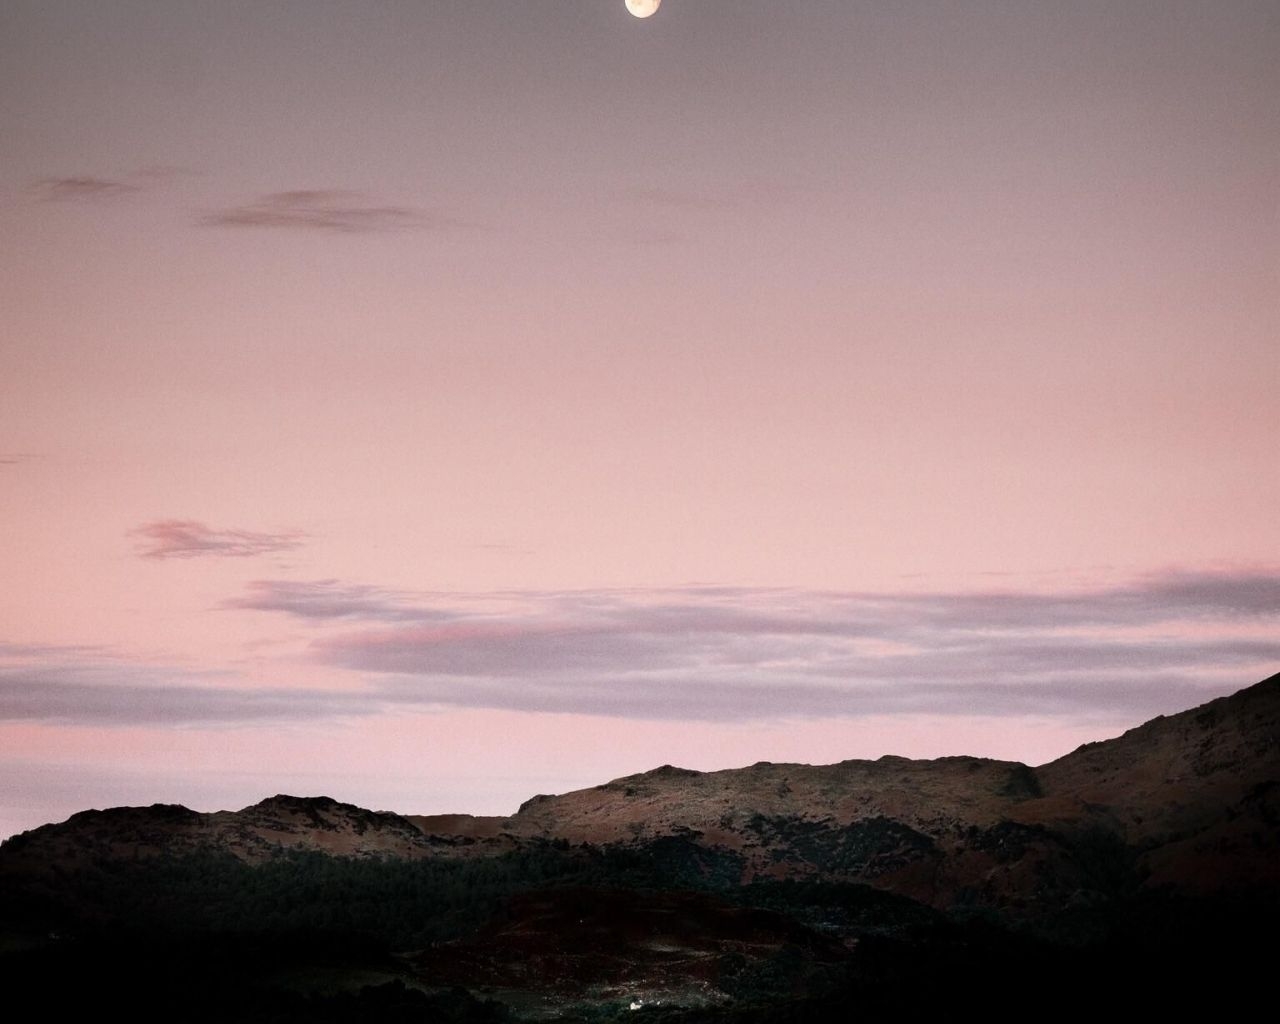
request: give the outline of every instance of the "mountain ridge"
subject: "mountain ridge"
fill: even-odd
[[[201,813],[173,804],[85,811],[0,843],[0,967],[33,1006],[52,992],[79,1017],[118,1004],[139,1020],[279,1021],[443,1019],[491,1024],[558,1019],[581,1024],[644,1019],[684,1024],[841,1020],[854,1005],[864,1020],[1021,1018],[1051,993],[1056,1013],[1095,1015],[1099,992],[1127,1015],[1186,1014],[1190,1002],[1221,1016],[1224,978],[1266,978],[1280,885],[1280,675],[1238,693],[1082,747],[1042,766],[960,755],[924,761],[893,756],[816,766],[766,763],[706,773],[665,765],[570,793],[532,796],[512,816],[402,815],[323,798],[278,794],[236,811]]]
[[[742,884],[758,879],[822,879],[868,884],[942,909],[970,903],[1026,912],[1084,897],[1117,882],[1097,879],[1089,865],[1099,846],[1122,851],[1130,866],[1126,886],[1175,886],[1201,890],[1280,883],[1276,849],[1280,799],[1280,674],[1243,690],[1177,714],[1158,717],[1109,740],[1090,743],[1041,766],[963,755],[917,761],[892,755],[817,765],[759,762],[745,767],[703,772],[667,765],[568,793],[530,797],[512,816],[411,815],[369,810],[329,798],[277,795],[236,811],[201,813],[176,805],[84,811],[0,843],[0,873],[38,873],[50,866],[213,849],[255,864],[297,851],[356,858],[449,859],[493,856],[549,843],[627,849],[676,840],[718,859]]]

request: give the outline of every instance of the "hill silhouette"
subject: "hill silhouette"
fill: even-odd
[[[917,761],[892,756],[820,766],[767,763],[708,773],[667,766],[563,795],[532,797],[511,817],[419,816],[367,810],[324,797],[276,796],[239,811],[203,814],[173,805],[86,811],[0,845],[0,905],[9,965],[38,980],[87,955],[99,974],[125,950],[162,948],[169,976],[208,985],[208,964],[235,979],[219,1012],[324,1015],[340,1003],[352,1012],[427,1013],[419,1000],[448,998],[449,1019],[498,1019],[503,1015],[604,1019],[614,1013],[727,1015],[814,1012],[842,993],[871,1002],[909,989],[927,1002],[922,963],[963,990],[974,956],[996,956],[1022,965],[1020,987],[1052,980],[1069,967],[1112,971],[1117,954],[1141,964],[1248,958],[1280,892],[1280,675],[1232,695],[1149,723],[1041,766],[963,756]]]

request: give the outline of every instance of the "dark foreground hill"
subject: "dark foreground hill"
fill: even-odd
[[[1012,1016],[1018,1001],[1051,990],[1057,1003],[1090,1010],[1081,974],[1137,1007],[1215,1005],[1247,993],[1250,964],[1274,948],[1269,932],[1280,898],[1280,675],[1196,709],[1149,723],[1040,767],[969,757],[916,761],[893,757],[823,766],[767,764],[707,774],[667,766],[570,794],[532,797],[512,817],[410,816],[368,811],[325,798],[276,797],[237,812],[201,814],[174,805],[89,811],[14,838],[0,847],[1,966],[27,986],[124,1000],[167,1019],[499,1020],[505,1017],[748,1020],[830,1019],[853,1001],[864,1019],[888,1019],[907,1007],[929,1015],[985,1006],[985,1016]],[[1242,984],[1217,990],[1223,969]]]

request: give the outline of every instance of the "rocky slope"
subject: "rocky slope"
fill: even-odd
[[[55,866],[63,869],[113,859],[130,860],[163,854],[178,855],[206,850],[220,850],[252,864],[292,851],[311,851],[343,857],[415,858],[437,856],[454,845],[450,837],[428,834],[407,818],[388,812],[371,811],[325,797],[307,798],[278,795],[241,810],[202,814],[174,804],[83,811],[60,824],[49,825],[15,836],[0,847],[0,872],[43,872]],[[471,839],[458,840],[464,849],[475,844]]]
[[[1235,694],[1176,715],[1153,720],[1110,741],[1089,744],[1037,770],[1044,797],[1015,809],[1018,820],[1042,823],[1071,835],[1086,827],[1111,832],[1136,852],[1147,885],[1170,884],[1205,890],[1249,884],[1274,886],[1280,883],[1280,692],[1279,674]]]
[[[822,766],[765,763],[728,771],[697,773],[668,766],[579,792],[531,799],[506,826],[514,834],[562,837],[573,843],[637,844],[672,835],[736,857],[744,881],[760,877],[816,877],[868,883],[942,907],[973,904],[1030,909],[1113,894],[1117,888],[1170,885],[1200,889],[1276,886],[1280,873],[1280,675],[1177,716],[1157,718],[1112,740],[1089,744],[1041,768],[964,756],[917,762],[895,757]]]

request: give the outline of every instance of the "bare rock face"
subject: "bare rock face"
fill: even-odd
[[[164,854],[179,855],[212,849],[253,864],[291,851],[314,851],[336,856],[416,858],[435,855],[448,842],[426,835],[408,820],[394,813],[370,811],[326,797],[304,798],[280,795],[241,810],[202,814],[174,804],[80,812],[60,825],[47,825],[12,838],[0,849],[0,867],[6,870],[20,869],[30,872],[114,859],[131,860]]]
[[[722,832],[727,843],[744,836],[744,828],[755,818],[787,817],[842,826],[873,818],[891,818],[917,830],[939,831],[958,821],[987,825],[1000,821],[1004,811],[1035,785],[1034,774],[1022,764],[967,757],[922,761],[887,756],[876,761],[846,761],[826,766],[760,763],[747,768],[702,773],[665,767],[582,791],[525,803],[515,818],[520,827],[564,837],[571,842],[607,843],[650,838],[682,829],[714,835]]]
[[[166,851],[184,852],[200,848],[211,840],[205,823],[207,816],[178,805],[156,804],[148,807],[123,807],[79,812],[63,823],[46,825],[11,838],[0,847],[0,869],[7,873],[46,873],[53,870],[71,870],[95,862],[151,856]]]
[[[416,859],[488,856],[539,844],[678,849],[685,861],[731,885],[759,879],[813,879],[864,883],[938,907],[985,906],[1026,914],[1143,886],[1203,891],[1280,884],[1280,675],[1240,692],[1178,715],[1158,718],[1109,741],[1091,744],[1040,768],[980,758],[850,760],[827,766],[761,763],[744,768],[704,773],[667,766],[571,793],[530,798],[511,818],[458,815],[408,816],[366,810],[326,798],[277,796],[239,811],[201,814],[174,805],[87,812],[14,838],[0,848],[0,872],[70,869],[88,861],[216,849],[253,863],[299,849],[343,857]]]
[[[271,856],[280,850],[310,850],[338,856],[415,858],[429,854],[431,845],[422,832],[406,819],[393,813],[367,810],[326,797],[306,798],[278,795],[237,812],[220,812],[207,816],[210,828],[218,836],[218,845],[247,860],[256,860]]]
[[[826,766],[760,763],[747,768],[705,773],[664,767],[590,789],[527,802],[514,818],[515,831],[595,845],[642,844],[670,836],[735,855],[741,862],[741,882],[759,878],[818,878],[865,882],[944,905],[1000,867],[1013,843],[1023,850],[1036,830],[1010,823],[1011,808],[1040,792],[1034,772],[1023,764],[968,757],[950,757],[926,762],[886,756],[876,761],[852,760]]]

